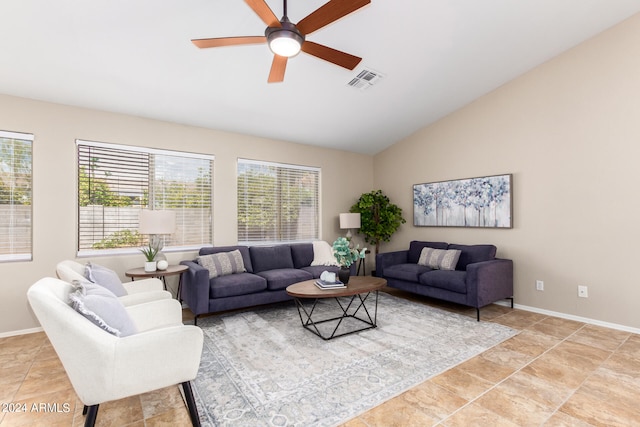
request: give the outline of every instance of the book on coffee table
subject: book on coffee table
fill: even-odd
[[[327,282],[320,279],[317,279],[315,282],[316,286],[321,289],[329,289],[344,288],[347,286],[342,282],[338,281],[334,282]]]

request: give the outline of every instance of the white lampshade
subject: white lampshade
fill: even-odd
[[[339,213],[340,223],[340,229],[359,229],[361,226],[361,220],[360,213]]]
[[[152,235],[159,234],[171,234],[175,231],[176,223],[176,219],[175,212],[163,210],[141,210],[139,217],[139,228],[138,230],[140,234],[148,234]]]

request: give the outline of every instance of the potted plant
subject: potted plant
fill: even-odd
[[[155,258],[158,252],[158,249],[154,247],[150,245],[139,250],[144,254],[146,260],[144,268],[146,272],[151,272],[156,271],[156,263]]]
[[[334,241],[332,246],[334,255],[340,267],[338,275],[340,281],[346,284],[348,283],[350,275],[350,265],[360,259],[365,257],[366,247],[359,251],[359,245],[355,248],[350,248],[350,242],[344,237],[340,237]]]
[[[406,223],[406,221],[402,216],[402,209],[396,205],[390,202],[390,198],[383,194],[382,190],[375,190],[368,193],[362,194],[356,203],[350,208],[350,212],[355,213],[360,213],[361,217],[361,225],[358,232],[363,234],[366,242],[375,245],[375,254],[379,254],[380,243],[389,241],[393,233],[398,229],[401,224]]]

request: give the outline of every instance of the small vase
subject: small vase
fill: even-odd
[[[349,281],[350,275],[350,269],[347,267],[341,267],[338,273],[338,277],[340,281],[346,285]]]
[[[149,261],[145,262],[144,268],[145,272],[152,272],[156,271],[157,267],[156,263],[155,261],[147,262]]]

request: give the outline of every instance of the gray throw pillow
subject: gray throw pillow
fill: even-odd
[[[127,292],[117,274],[112,270],[100,265],[88,262],[85,266],[85,277],[91,282],[103,286],[118,297],[127,295]]]
[[[433,269],[448,270],[454,270],[458,262],[461,252],[460,250],[453,250],[455,249],[448,250],[436,249],[428,247],[423,247],[417,264],[427,266]]]
[[[245,272],[246,271],[243,260],[242,255],[238,249],[230,252],[223,252],[212,254],[199,256],[196,260],[197,263],[209,270],[209,279],[230,274]]]
[[[137,328],[120,300],[111,292],[107,289],[99,285],[88,282],[81,282],[74,279],[73,284],[75,288],[69,295],[70,300],[73,308],[93,323],[102,329],[118,337],[125,337],[137,333]]]

